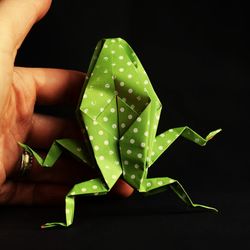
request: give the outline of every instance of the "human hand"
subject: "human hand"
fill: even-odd
[[[51,0],[41,0],[37,1],[31,0],[0,0],[0,119],[0,204],[51,204],[60,203],[64,201],[65,196],[74,183],[80,182],[83,178],[95,175],[95,173],[91,173],[82,164],[75,162],[73,165],[72,158],[69,159],[65,156],[59,160],[57,164],[50,169],[42,169],[35,161],[28,173],[25,177],[20,177],[20,159],[22,151],[17,142],[24,142],[35,148],[49,148],[53,141],[58,138],[79,138],[80,132],[75,121],[51,116],[34,113],[34,104],[50,105],[59,104],[64,100],[69,101],[68,105],[75,105],[84,80],[84,74],[77,71],[57,69],[31,68],[15,67],[14,64],[16,54],[27,34],[33,25],[45,15],[51,5]],[[113,193],[126,197],[133,193],[133,188],[120,179],[113,188]]]

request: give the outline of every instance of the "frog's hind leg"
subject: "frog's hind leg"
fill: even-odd
[[[100,178],[95,178],[97,179],[93,179],[79,183],[74,185],[72,189],[70,190],[65,199],[65,206],[66,222],[55,222],[47,223],[41,226],[43,228],[47,228],[57,226],[61,226],[66,227],[70,226],[73,222],[75,205],[75,196],[78,195],[106,195],[109,190],[109,188],[104,181]]]
[[[189,206],[194,207],[199,207],[211,210],[217,212],[218,212],[216,208],[211,207],[199,204],[195,204],[191,199],[185,190],[179,182],[171,178],[167,177],[160,177],[156,178],[150,178],[144,179],[141,183],[140,187],[139,192],[147,192],[149,193],[166,191],[169,186],[179,197],[179,198]]]

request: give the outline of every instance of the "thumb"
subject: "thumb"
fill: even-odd
[[[14,59],[18,48],[20,47],[23,41],[33,25],[45,15],[49,8],[52,0],[0,0],[0,51],[3,52],[11,53]]]
[[[12,81],[12,76],[15,57],[18,49],[21,45],[26,36],[35,22],[39,20],[45,15],[49,8],[52,0],[0,0],[0,92],[1,96],[0,101],[0,118],[5,113],[6,104],[10,99],[10,85]],[[1,132],[1,125],[0,130]],[[0,140],[1,143],[1,137]]]

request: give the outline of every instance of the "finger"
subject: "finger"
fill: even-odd
[[[48,148],[51,146],[55,139],[62,138],[69,138],[76,139],[81,138],[81,133],[77,123],[74,121],[69,119],[65,119],[48,115],[34,114],[32,120],[32,124],[28,136],[26,143],[32,147],[39,148]]]
[[[64,204],[65,195],[68,193],[71,187],[65,185],[37,183],[21,182],[16,182],[8,181],[2,185],[0,189],[1,190],[0,195],[0,204],[7,204],[14,205],[18,204],[23,205],[45,205]]]
[[[0,50],[12,53],[13,55],[13,60],[17,50],[20,46],[29,31],[33,25],[45,15],[49,8],[52,0],[41,0],[37,1],[31,0],[2,0],[0,3],[0,38],[1,36]]]
[[[118,179],[118,180],[115,184],[111,190],[111,195],[113,195],[126,198],[130,196],[131,196],[134,191],[134,188],[130,186],[130,185],[123,180],[122,179]]]
[[[37,102],[39,104],[43,104],[50,105],[55,104],[68,103],[74,105],[76,105],[78,101],[83,83],[85,78],[85,74],[81,72],[72,70],[56,69],[34,68],[26,68],[16,67],[15,69],[21,75],[23,80],[30,83],[35,84],[36,88]]]
[[[0,191],[1,189],[0,196],[0,204],[18,205],[63,205],[65,202],[65,197],[72,187],[71,186],[55,184],[46,183],[18,182],[7,181],[1,186]],[[132,194],[131,190],[133,190],[130,186],[130,193],[127,188],[125,188],[121,182],[116,182],[114,189],[120,190],[116,194],[125,198]]]

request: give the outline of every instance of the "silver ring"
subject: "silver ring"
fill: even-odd
[[[21,176],[22,176],[26,175],[29,170],[31,169],[33,162],[33,155],[29,152],[26,150],[24,150],[21,157],[21,161],[20,172]]]

